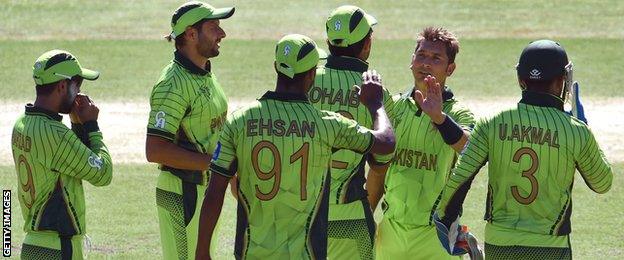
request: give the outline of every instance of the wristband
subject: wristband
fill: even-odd
[[[452,145],[456,143],[460,140],[464,133],[462,129],[452,118],[447,115],[443,123],[439,125],[435,123],[434,124],[439,131],[445,143],[449,145]]]
[[[92,121],[85,122],[83,125],[84,129],[87,133],[99,131],[99,127],[97,121],[95,120],[90,120]]]

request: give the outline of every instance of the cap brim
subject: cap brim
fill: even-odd
[[[235,7],[229,7],[225,8],[217,8],[212,14],[205,18],[210,19],[226,19],[230,17],[234,14],[235,10]]]
[[[378,23],[377,19],[373,16],[368,14],[365,15],[366,19],[371,27],[378,24]]]
[[[95,80],[99,78],[100,73],[97,71],[92,70],[83,68],[82,67],[80,76],[85,79],[90,80]]]

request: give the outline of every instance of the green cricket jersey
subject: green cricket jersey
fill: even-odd
[[[23,217],[25,221],[24,232],[49,231],[55,231],[64,236],[81,235],[86,233],[85,209],[86,210],[82,180],[85,180],[96,186],[104,186],[110,184],[112,177],[112,160],[102,139],[102,135],[95,121],[88,122],[84,125],[73,125],[71,130],[61,122],[62,118],[59,114],[28,104],[25,109],[25,114],[18,119],[14,126],[12,136],[12,151],[18,178],[18,195]]]
[[[150,102],[151,107],[147,129],[147,134],[164,138],[173,142],[179,146],[192,151],[207,154],[212,153],[216,147],[219,134],[227,114],[227,99],[215,76],[211,71],[208,63],[208,71],[198,67],[176,50],[174,54],[174,59],[168,66],[164,68],[158,81],[152,90]],[[190,171],[184,171],[161,165],[161,169],[166,170],[181,178],[191,178],[186,181],[198,183],[206,183],[205,174],[189,174]],[[191,176],[200,176],[201,180],[196,180]]]
[[[438,202],[441,192],[456,161],[457,154],[451,146],[445,143],[442,137],[429,116],[420,109],[412,97],[414,91],[413,89],[404,94],[394,96],[395,103],[388,108],[388,114],[394,128],[397,144],[393,161],[387,172],[384,187],[385,193],[382,208],[384,212],[384,217],[405,225],[416,226],[432,225],[431,218]],[[456,122],[464,129],[470,131],[474,124],[474,116],[467,108],[460,106],[450,89],[445,88],[443,95],[442,111]]]
[[[502,246],[509,245],[555,247],[570,247],[567,236],[571,231],[570,219],[572,208],[572,200],[571,195],[575,169],[578,169],[586,183],[594,192],[603,193],[609,190],[613,178],[611,169],[588,126],[579,120],[563,112],[563,102],[559,98],[546,94],[525,91],[521,100],[516,107],[502,112],[477,124],[456,169],[447,183],[440,206],[439,216],[454,219],[461,211],[461,206],[472,181],[481,167],[488,161],[488,192],[485,218],[488,222],[486,226],[485,239],[488,243]]]
[[[329,56],[324,67],[318,68],[314,84],[308,94],[310,101],[317,109],[336,112],[348,118],[356,121],[361,125],[368,128],[372,128],[373,124],[372,116],[366,107],[360,103],[358,93],[352,86],[361,84],[362,73],[368,69],[368,63],[359,59],[345,56]],[[367,194],[363,187],[365,180],[365,166],[366,158],[363,154],[354,152],[350,150],[339,150],[332,155],[330,204],[343,204],[366,198]],[[384,102],[386,106],[388,101],[392,100],[387,90],[384,88]],[[388,160],[376,163],[388,163]]]
[[[238,174],[238,217],[235,253],[239,258],[278,259],[325,259],[327,243],[328,180],[327,176],[333,148],[351,149],[360,153],[366,153],[372,145],[373,137],[369,129],[362,127],[356,122],[332,112],[320,111],[312,106],[305,95],[286,94],[269,91],[261,98],[249,106],[234,113],[227,121],[220,138],[220,151],[216,151],[211,167],[211,171],[229,178]]]

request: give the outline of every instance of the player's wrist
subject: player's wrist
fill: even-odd
[[[461,139],[464,134],[463,129],[450,117],[444,114],[444,119],[441,124],[433,123],[439,131],[445,143],[449,145],[452,145],[456,143]]]
[[[447,117],[447,115],[443,112],[439,111],[441,112],[433,113],[431,113],[430,117],[433,123],[437,125],[439,125],[443,124]]]

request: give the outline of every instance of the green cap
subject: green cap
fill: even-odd
[[[66,79],[70,79],[76,75],[88,80],[94,80],[98,78],[100,73],[93,70],[82,68],[76,58],[69,52],[62,50],[51,50],[41,55],[36,61],[33,66],[33,76],[34,80],[37,85],[43,85],[60,81]]]
[[[276,47],[275,59],[277,70],[281,73],[291,78],[293,78],[295,74],[307,71],[316,66],[321,58],[326,58],[327,56],[326,52],[318,48],[315,42],[310,38],[306,36],[298,34],[289,34],[280,39]]]
[[[350,5],[345,5],[337,8],[331,13],[326,23],[326,30],[329,43],[334,46],[341,47],[347,47],[362,40],[368,33],[371,30],[372,26],[377,24],[376,18],[366,13],[359,7]]]
[[[172,17],[171,22],[172,31],[171,34],[171,38],[174,38],[184,32],[188,26],[191,26],[203,19],[226,19],[233,15],[235,9],[234,7],[220,8],[216,8],[206,3],[196,1],[192,1],[184,4],[177,8]]]

